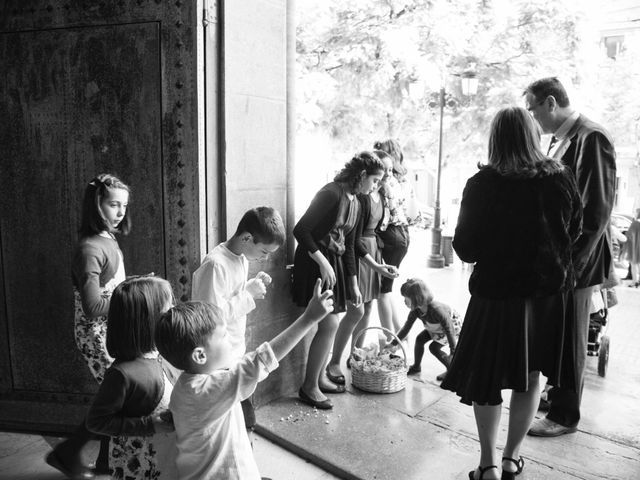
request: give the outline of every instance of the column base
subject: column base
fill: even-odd
[[[443,255],[440,255],[430,254],[427,260],[427,267],[430,268],[443,268],[445,265],[445,259]]]

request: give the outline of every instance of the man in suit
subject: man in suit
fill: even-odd
[[[535,436],[550,437],[575,432],[580,418],[580,407],[587,350],[590,302],[593,289],[604,282],[609,275],[612,267],[612,252],[608,226],[615,197],[616,168],[614,147],[611,138],[604,128],[576,111],[571,107],[566,91],[558,79],[552,77],[538,80],[530,84],[524,92],[526,106],[545,134],[553,134],[549,147],[549,156],[559,160],[572,171],[576,179],[583,206],[583,232],[574,246],[573,257],[576,280],[574,299],[575,328],[573,343],[577,392],[569,388],[553,387],[548,391],[549,409],[546,417],[535,421],[528,433]]]

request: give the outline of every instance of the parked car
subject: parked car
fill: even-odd
[[[627,231],[633,220],[633,216],[631,215],[613,212],[610,218],[611,224],[619,230],[622,234],[626,234]],[[619,267],[623,265],[620,264],[621,248],[622,247],[619,242],[612,238],[613,258]]]
[[[625,214],[614,212],[611,215],[611,223],[623,233],[627,231],[634,218],[632,215]]]

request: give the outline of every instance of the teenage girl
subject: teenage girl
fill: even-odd
[[[107,371],[87,416],[87,425],[90,431],[111,437],[110,465],[113,469],[112,479],[177,479],[175,464],[176,452],[172,421],[167,409],[172,388],[171,371],[163,368],[163,361],[158,355],[154,340],[155,326],[162,313],[173,307],[174,299],[170,283],[158,277],[146,276],[129,278],[117,286],[113,293],[108,313],[107,350],[114,361]]]
[[[294,301],[298,306],[306,306],[312,296],[316,279],[321,277],[323,288],[333,290],[334,310],[321,321],[310,345],[304,381],[299,391],[299,397],[302,402],[320,409],[330,409],[334,405],[324,394],[345,392],[344,386],[335,384],[325,377],[323,370],[339,321],[339,314],[354,309],[362,309],[362,296],[357,283],[357,267],[354,247],[359,211],[358,193],[369,193],[378,183],[383,176],[384,166],[372,152],[362,152],[351,159],[335,177],[333,181],[324,186],[315,196],[307,210],[295,226],[293,232],[298,243],[294,259],[292,292]]]
[[[345,379],[340,367],[341,358],[349,337],[353,332],[353,340],[368,325],[373,303],[380,295],[381,277],[395,278],[398,274],[396,267],[384,264],[376,233],[383,219],[384,209],[384,198],[379,191],[380,182],[369,194],[358,194],[361,212],[358,224],[358,236],[355,245],[356,256],[359,257],[359,267],[358,284],[362,295],[363,307],[363,314],[359,315],[360,309],[350,309],[340,322],[333,345],[331,358],[327,370],[327,374],[330,380],[338,384],[345,384]],[[373,151],[384,162],[385,157],[391,166],[390,157],[383,151]],[[360,336],[358,341],[359,347],[363,343],[364,337]],[[348,369],[351,363],[347,360]]]
[[[377,232],[382,244],[382,256],[385,263],[399,267],[408,250],[410,240],[408,231],[407,204],[410,186],[406,179],[407,170],[403,163],[403,155],[399,144],[396,140],[390,139],[389,140],[374,142],[374,149],[386,152],[390,157],[393,175],[386,175],[381,190],[385,197],[386,210],[384,219]],[[378,301],[378,311],[381,325],[392,331],[397,331],[400,327],[399,315],[394,307],[392,293],[394,278],[382,278],[381,291]],[[384,160],[388,165],[389,160]]]
[[[129,199],[129,187],[112,174],[100,174],[90,181],[85,190],[82,208],[80,239],[72,262],[72,276],[75,304],[74,332],[76,343],[96,380],[100,383],[112,361],[106,350],[106,320],[111,294],[116,286],[125,279],[124,262],[115,235],[120,234],[127,235],[131,227],[131,220],[127,210]],[[96,436],[87,431],[84,420],[73,436],[57,445],[46,457],[46,462],[72,478],[86,479],[93,478],[94,473],[108,474],[108,437],[100,437],[101,445],[95,469],[89,469],[81,460],[81,449]]]
[[[453,308],[435,300],[431,291],[422,279],[410,278],[402,286],[400,291],[404,299],[405,305],[411,310],[404,325],[396,335],[401,340],[405,338],[411,329],[415,321],[419,319],[423,322],[425,330],[416,336],[414,351],[414,362],[406,373],[413,374],[421,372],[421,363],[424,352],[424,345],[431,340],[429,351],[448,369],[456,346],[461,326],[460,316]],[[442,381],[447,371],[437,376],[437,380]],[[445,346],[449,347],[450,353],[448,354],[441,349]],[[398,343],[394,340],[392,344]]]

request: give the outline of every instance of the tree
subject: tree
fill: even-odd
[[[586,10],[570,0],[533,0],[518,3],[494,0],[359,0],[351,3],[338,0],[301,0],[297,9],[299,14],[297,37],[299,96],[299,131],[324,136],[330,144],[335,164],[342,163],[353,152],[369,148],[375,139],[395,137],[403,144],[406,158],[416,160],[433,169],[437,160],[439,115],[438,102],[439,79],[443,77],[448,94],[445,115],[444,165],[446,170],[472,172],[477,162],[486,159],[487,133],[491,118],[500,107],[511,104],[522,104],[522,91],[531,80],[550,74],[579,81],[581,75],[580,50],[585,43],[580,34],[582,22],[587,18]],[[473,67],[479,79],[479,92],[473,99],[463,98],[455,75]]]

